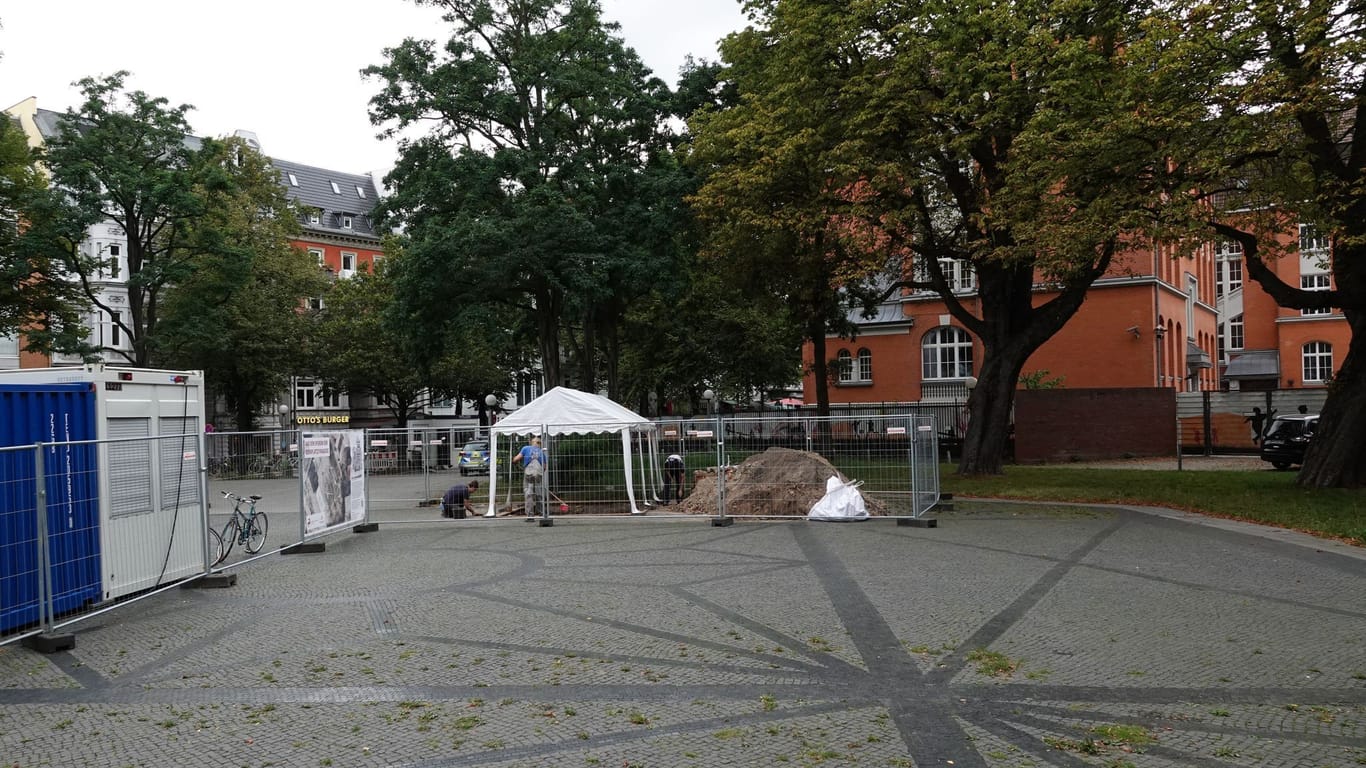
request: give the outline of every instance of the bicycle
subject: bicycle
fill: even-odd
[[[249,554],[256,554],[262,549],[267,535],[268,527],[268,519],[266,513],[256,510],[256,503],[263,497],[255,494],[245,497],[222,490],[222,496],[235,502],[232,513],[220,532],[209,530],[218,537],[216,558],[213,564],[217,565],[225,560],[235,544],[241,543]],[[245,513],[241,508],[246,503],[248,507]]]

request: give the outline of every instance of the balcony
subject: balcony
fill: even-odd
[[[920,398],[921,402],[966,402],[969,392],[965,379],[957,380],[934,380],[922,381]]]

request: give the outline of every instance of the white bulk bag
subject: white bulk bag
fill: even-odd
[[[808,515],[807,520],[834,521],[855,521],[866,520],[869,516],[862,496],[858,489],[862,483],[858,481],[844,482],[837,476],[831,476],[827,481],[827,490],[825,496],[814,504]]]

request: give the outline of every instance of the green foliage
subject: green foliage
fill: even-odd
[[[825,336],[849,332],[850,289],[875,283],[886,271],[886,244],[848,217],[851,180],[840,177],[841,148],[847,140],[842,86],[862,65],[847,43],[852,30],[846,13],[826,3],[786,2],[769,4],[765,18],[768,28],[735,33],[724,42],[722,53],[728,67],[722,76],[738,96],[723,98],[693,114],[688,123],[692,136],[691,164],[702,177],[702,187],[689,199],[706,231],[701,263],[753,298],[759,308],[773,310],[769,316],[799,330],[793,335],[813,342],[818,406],[828,408]],[[765,385],[779,383],[770,380],[747,383]]]
[[[331,384],[346,390],[367,392],[389,408],[399,426],[405,425],[409,416],[426,403],[424,399],[425,382],[420,370],[405,353],[402,335],[386,315],[385,309],[393,297],[393,285],[383,268],[373,273],[359,272],[349,279],[336,281],[325,294],[322,310],[317,313],[313,335],[316,341],[309,369]]]
[[[154,362],[167,367],[204,370],[212,392],[223,396],[240,430],[253,429],[252,417],[261,404],[275,401],[280,391],[288,388],[290,374],[304,369],[309,341],[305,299],[322,293],[328,282],[311,257],[290,244],[299,231],[297,211],[290,205],[271,162],[237,139],[210,145],[202,161],[215,164],[227,183],[198,190],[206,202],[206,214],[185,229],[185,249],[194,253],[195,268],[167,287],[156,339]]]
[[[1064,387],[1064,377],[1060,376],[1052,378],[1048,377],[1049,372],[1046,368],[1034,371],[1021,373],[1019,379],[1020,386],[1028,390],[1043,390],[1058,389]]]
[[[1209,207],[1189,214],[1217,238],[1240,243],[1247,274],[1281,306],[1299,309],[1342,308],[1353,337],[1346,349],[1334,348],[1335,380],[1322,411],[1321,427],[1301,469],[1300,482],[1312,487],[1360,487],[1366,480],[1366,406],[1366,381],[1359,315],[1366,307],[1366,121],[1361,118],[1366,85],[1366,39],[1362,36],[1363,10],[1360,4],[1310,0],[1296,4],[1249,0],[1232,4],[1178,3],[1170,22],[1155,29],[1153,46],[1133,51],[1150,71],[1173,73],[1192,84],[1190,106],[1197,113],[1168,149],[1186,184],[1192,204]],[[1270,264],[1279,257],[1297,255],[1296,224],[1313,224],[1331,243],[1332,291],[1310,291],[1282,280]]]
[[[61,230],[52,218],[61,200],[48,186],[20,127],[6,115],[0,115],[0,336],[11,336],[24,329],[27,348],[33,351],[82,353],[87,351],[81,344],[86,332],[80,315],[89,303],[65,270],[62,261],[46,244],[40,233],[78,241],[83,233],[80,228]]]
[[[673,268],[681,177],[670,157],[661,122],[667,113],[666,90],[624,45],[593,2],[456,0],[443,4],[453,28],[445,45],[411,39],[386,52],[387,62],[366,71],[384,84],[372,101],[372,118],[396,131],[422,123],[428,133],[405,144],[389,182],[395,191],[380,207],[386,220],[403,226],[408,257],[394,276],[401,311],[417,323],[412,332],[429,335],[445,326],[454,308],[511,306],[519,314],[511,329],[533,339],[549,385],[565,383],[570,375],[560,370],[562,358],[570,361],[580,387],[597,385],[601,360],[612,391],[623,319],[632,300],[651,291]]]
[[[141,367],[153,361],[160,302],[166,287],[193,274],[197,263],[187,240],[191,226],[207,212],[204,192],[228,183],[220,165],[204,160],[215,152],[212,141],[199,148],[189,139],[188,106],[170,107],[165,99],[124,89],[125,71],[99,79],[87,77],[79,82],[85,101],[77,108],[66,111],[57,135],[48,141],[43,158],[55,186],[65,194],[33,231],[51,259],[64,261],[65,269],[76,276],[89,300],[106,314],[118,313],[118,325],[132,347],[131,351],[106,349]],[[108,262],[103,254],[84,252],[78,248],[88,226],[107,221],[128,239],[125,251],[127,305],[111,306],[99,282]]]

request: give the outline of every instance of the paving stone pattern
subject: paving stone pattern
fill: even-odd
[[[46,657],[15,645],[0,647],[0,766],[529,766],[629,768],[793,765],[1009,767],[1350,766],[1366,764],[1366,561],[1361,552],[1254,527],[1120,508],[960,504],[931,530],[891,524],[742,523],[718,529],[701,520],[559,520],[554,527],[525,526],[514,520],[431,521],[330,538],[325,553],[267,557],[240,567],[237,587],[214,590],[176,590],[76,624],[76,648]]]

